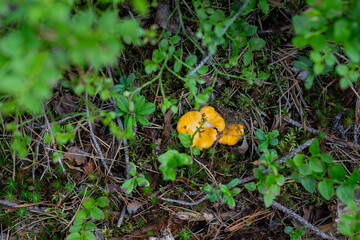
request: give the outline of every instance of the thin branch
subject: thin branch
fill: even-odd
[[[50,125],[50,123],[47,117],[44,107],[43,106],[43,111],[44,117],[48,132],[52,135],[53,135]],[[58,157],[57,159],[62,169],[62,172],[65,173],[66,171],[63,165],[62,161],[62,157]],[[57,149],[55,141],[53,137],[51,137],[51,139],[53,146],[54,150],[57,151]],[[50,165],[50,161],[48,156],[47,154],[48,162],[48,168]],[[45,172],[47,169],[44,171]],[[43,172],[43,174],[42,177],[44,174]]]
[[[122,141],[122,143],[124,148],[124,152],[126,168],[126,179],[130,179],[130,175],[128,171],[127,172],[127,167],[129,164],[128,144],[128,143],[126,138],[122,138],[124,139],[120,139],[120,145]],[[122,224],[125,214],[127,208],[126,203],[124,203],[120,216],[117,223],[117,226],[119,229]],[[120,118],[121,117],[116,117],[116,121],[120,129],[123,130],[124,128],[123,124]],[[113,79],[110,67],[106,66],[107,73],[113,84]],[[115,110],[117,109],[116,101],[113,99],[111,99],[111,103],[112,103]]]
[[[126,204],[125,202],[119,218],[117,225],[117,226],[119,229],[123,221],[125,214],[125,213],[127,206],[126,208]]]
[[[0,205],[7,206],[5,207],[18,208],[24,208],[30,211],[39,212],[43,213],[46,212],[46,208],[45,207],[29,206],[29,204],[18,204],[4,200],[0,200]],[[38,204],[37,202],[36,206]]]
[[[123,144],[124,150],[125,163],[127,167],[129,164],[129,160],[128,147],[128,143],[126,138],[122,138],[124,139],[121,139]],[[122,122],[120,118],[121,117],[116,117],[116,121],[118,125],[121,130],[124,130],[124,127]],[[106,67],[107,73],[113,84],[113,79],[110,67]],[[116,101],[113,99],[111,99],[111,103],[112,103],[115,110],[117,109]],[[126,179],[128,179],[130,178],[130,174],[126,171]]]
[[[274,201],[273,200],[272,206],[277,209],[290,216],[294,219],[301,223],[301,224],[305,225],[317,235],[323,239],[327,239],[336,240],[337,238],[328,235],[321,231],[316,227],[297,214],[293,211],[289,209]],[[259,200],[263,201],[265,200],[261,197],[259,197]]]
[[[85,95],[86,103],[85,101],[86,108],[86,112],[88,125],[90,133],[91,133],[91,137],[93,141],[98,154],[99,154],[100,158],[101,161],[105,168],[106,172],[110,175],[112,175],[112,174],[109,169],[106,162],[105,161],[103,154],[97,141],[95,135],[93,131],[92,125],[90,121],[90,115],[88,103],[88,93],[89,92],[85,91]]]
[[[338,139],[335,139],[325,134],[324,137],[325,140],[338,144],[345,147],[348,147],[359,150],[360,149],[360,145],[356,143],[353,143]],[[316,134],[320,133],[320,131],[310,127],[304,125],[288,117],[283,117],[283,120],[292,125],[298,127],[302,128],[307,131],[311,133]]]
[[[207,196],[206,195],[204,196],[200,199],[194,202],[188,202],[177,200],[161,197],[160,199],[164,201],[171,202],[171,203],[175,203],[188,206],[194,206],[199,204],[205,200],[206,200]]]
[[[292,105],[291,104],[289,101],[289,100],[286,95],[283,91],[281,86],[279,82],[279,79],[277,73],[275,69],[275,65],[272,66],[274,67],[273,70],[274,74],[277,85],[281,94],[281,96],[283,96],[286,101],[286,102],[290,109]],[[273,58],[273,53],[272,49],[273,49],[271,46],[270,55],[270,59],[272,64],[274,63]],[[280,103],[281,105],[281,101],[280,99]]]
[[[231,19],[228,24],[224,27],[223,32],[224,35],[225,33],[228,29],[234,22],[242,12],[248,4],[249,2],[249,0],[246,0],[246,2],[244,4],[238,11]],[[209,52],[205,58],[201,61],[199,65],[198,65],[189,73],[188,77],[190,77],[196,73],[212,56],[211,52]],[[216,47],[217,43],[215,40],[215,45]]]

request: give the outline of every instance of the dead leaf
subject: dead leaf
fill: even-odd
[[[93,163],[92,161],[87,163],[84,165],[84,172],[88,174],[92,173],[94,171],[95,167],[94,161]]]
[[[86,160],[85,152],[83,151],[79,148],[75,146],[74,147],[70,147],[68,150],[68,152],[65,152],[64,155],[65,158],[71,161],[75,161],[76,163],[76,165],[80,165],[84,163]]]
[[[158,7],[156,13],[155,24],[156,24],[162,28],[165,28],[166,26],[167,20],[170,14],[170,9],[168,4],[162,3],[158,3]]]
[[[56,101],[55,102],[55,108],[57,112],[61,115],[74,112],[75,106],[74,102],[74,98],[71,94],[67,93],[62,96]]]
[[[179,27],[180,18],[178,13],[177,11],[173,14],[171,18],[169,20],[170,12],[170,8],[168,4],[162,3],[158,3],[158,6],[156,14],[155,23],[156,24],[160,27],[162,28],[166,28],[166,30],[172,33],[176,33]]]
[[[171,110],[172,109],[169,109],[164,116],[164,130],[162,134],[162,136],[165,140],[166,142],[170,137],[172,128],[171,130],[171,121],[173,114]]]
[[[247,142],[246,136],[245,135],[242,143],[241,146],[240,146],[236,148],[237,152],[237,153],[241,154],[245,154],[247,151],[249,147],[249,146]]]
[[[138,201],[135,200],[135,201],[128,204],[127,207],[127,211],[129,214],[133,214],[136,213],[139,208],[142,207],[142,203]]]

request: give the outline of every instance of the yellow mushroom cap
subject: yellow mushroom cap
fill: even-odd
[[[202,108],[201,107],[200,111],[204,116],[204,117],[206,120],[205,126],[209,127],[213,127],[217,128],[217,130],[221,132],[222,131],[225,129],[225,122],[224,120],[218,112],[216,112],[214,108],[210,106],[206,106]]]
[[[192,136],[195,132],[201,125],[203,120],[202,114],[200,112],[194,111],[190,111],[186,113],[179,119],[177,126],[177,131],[180,133],[187,133]]]
[[[193,140],[193,146],[197,146],[199,149],[203,149],[210,148],[216,140],[217,138],[217,133],[216,129],[212,128],[210,128],[202,127],[196,134]]]
[[[244,129],[243,125],[239,124],[232,124],[227,128],[225,129],[219,141],[220,144],[233,145],[234,145],[241,139],[244,134]]]
[[[190,111],[185,114],[180,118],[178,123],[177,126],[177,131],[180,133],[186,133],[192,136],[201,125],[204,119],[203,114],[197,111]],[[216,129],[212,128],[209,128],[203,125],[199,130],[194,137],[192,146],[196,146],[200,149],[208,148],[212,146],[212,144],[216,141],[217,137],[217,133]]]

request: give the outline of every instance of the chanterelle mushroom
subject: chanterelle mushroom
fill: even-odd
[[[210,106],[206,106],[202,108],[201,107],[200,111],[204,116],[204,117],[206,120],[205,126],[210,127],[214,127],[220,132],[224,130],[225,128],[225,122],[224,120],[218,112],[216,112],[214,108]]]
[[[239,124],[232,124],[227,128],[225,129],[219,141],[220,144],[233,145],[234,145],[241,139],[244,134],[244,129],[243,125]]]
[[[223,118],[211,107],[205,107],[200,110],[200,112],[196,111],[192,111],[188,112],[181,117],[177,125],[177,131],[180,133],[187,133],[192,136],[194,133],[195,135],[193,141],[193,146],[197,146],[199,149],[203,149],[210,148],[217,139],[217,130],[221,131],[225,128],[225,124]],[[202,125],[201,129],[195,134],[196,130]],[[202,124],[205,119],[204,125]]]

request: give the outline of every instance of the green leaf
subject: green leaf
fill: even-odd
[[[239,188],[234,188],[231,192],[230,190],[230,194],[234,196],[241,192],[241,189]]]
[[[133,111],[132,112],[138,113],[138,111],[142,109],[145,103],[145,97],[143,96],[136,96],[133,98],[137,97],[136,98]],[[130,107],[129,110],[131,111]]]
[[[312,142],[309,148],[309,152],[313,155],[319,154],[320,152],[319,142],[317,138],[315,138]]]
[[[326,200],[330,200],[334,193],[334,191],[333,182],[331,180],[327,179],[324,180],[318,183],[318,188],[320,193]]]
[[[341,220],[338,225],[339,231],[344,235],[350,235],[352,232],[352,216],[348,214],[342,214],[340,218]]]
[[[89,231],[85,231],[84,234],[84,240],[96,240],[96,236],[91,232]]]
[[[265,46],[265,41],[263,39],[256,37],[252,38],[251,38],[249,42],[250,48],[252,50],[258,50]]]
[[[292,24],[295,31],[299,36],[304,35],[311,31],[312,25],[308,17],[304,15],[297,15],[292,18]]]
[[[79,209],[77,213],[76,212],[75,220],[79,222],[84,222],[86,219],[87,215],[85,210],[83,209]]]
[[[206,66],[204,65],[201,67],[200,68],[197,72],[201,75],[206,74],[209,70],[210,69]]]
[[[346,204],[349,205],[349,203],[353,201],[354,197],[354,189],[351,185],[345,184],[341,184],[343,185],[338,186],[336,190],[336,194],[341,201]]]
[[[137,110],[136,114],[142,115],[146,115],[150,114],[154,112],[156,107],[155,108],[155,104],[148,102],[146,102],[142,107],[142,108]]]
[[[265,205],[267,208],[271,206],[272,203],[275,198],[275,195],[271,193],[267,193],[269,194],[265,194],[264,197],[264,201]]]
[[[150,184],[148,180],[146,178],[142,177],[137,177],[136,179],[137,185],[141,187],[145,186],[149,186]]]
[[[344,180],[346,176],[346,172],[342,165],[343,164],[337,163],[331,167],[329,171],[329,174],[331,178],[336,180],[340,181]]]
[[[94,218],[96,220],[100,220],[105,218],[105,216],[102,210],[97,207],[93,207],[95,208],[91,209],[90,214],[89,212],[90,217]]]
[[[253,54],[251,50],[250,49],[248,50],[244,53],[243,58],[244,66],[248,66],[251,62],[253,57]]]
[[[81,223],[80,225],[74,225],[70,227],[69,232],[72,233],[77,233],[81,231],[82,229]]]
[[[197,56],[195,55],[191,55],[187,57],[185,61],[186,64],[190,67],[194,66],[197,61]]]
[[[170,43],[174,45],[180,42],[181,38],[179,37],[181,36],[175,35],[174,36],[170,38]]]
[[[228,196],[227,202],[227,206],[228,205],[232,207],[235,207],[236,203],[235,205],[235,201],[233,197],[232,196]]]
[[[262,129],[257,129],[256,132],[256,136],[259,140],[263,141],[266,140],[266,136],[264,132],[265,131],[260,130]]]
[[[344,18],[341,18],[335,22],[334,27],[334,40],[340,43],[347,42],[347,39],[350,37],[351,33],[348,20]]]
[[[144,117],[139,115],[136,115],[137,120],[138,120],[141,125],[146,126],[150,124],[148,120]]]
[[[72,233],[68,235],[66,239],[67,240],[81,240],[82,239],[79,233]]]
[[[101,207],[105,207],[109,205],[110,201],[107,197],[103,196],[101,198],[100,196],[97,200],[98,206]]]
[[[324,170],[324,166],[322,162],[317,158],[312,157],[309,162],[309,166],[312,171],[316,173],[323,173],[325,169]]]
[[[336,69],[337,73],[342,76],[346,76],[348,72],[348,67],[344,64],[341,64],[337,65],[335,69]]]
[[[191,140],[192,140],[190,135],[186,133],[181,133],[179,134],[178,135],[178,136],[182,145],[186,148],[190,148],[191,144]]]
[[[129,112],[128,106],[128,102],[126,97],[122,95],[121,95],[116,99],[116,103],[119,108],[122,112],[127,113]]]
[[[96,224],[92,222],[86,222],[85,225],[85,229],[92,230],[96,229]]]
[[[161,164],[159,168],[159,170],[163,173],[164,177],[164,180],[174,180],[176,176],[174,169],[180,166],[192,164],[192,160],[190,156],[184,153],[180,154],[178,151],[174,150],[170,150],[165,153],[159,156],[158,160]]]
[[[200,155],[201,152],[199,148],[200,147],[194,146],[193,145],[192,150],[194,155],[196,156]]]
[[[304,158],[303,154],[296,154],[293,159],[296,166],[298,167],[302,165],[303,164],[303,160]]]
[[[301,178],[301,183],[306,190],[311,193],[314,193],[316,185],[316,183],[315,179],[311,176],[308,176]]]
[[[245,184],[245,188],[249,190],[250,191],[254,191],[256,188],[256,184],[253,182]]]
[[[246,36],[253,36],[257,31],[257,26],[253,25],[245,25],[244,29]]]
[[[95,208],[96,202],[93,198],[89,197],[86,197],[83,202],[83,206],[87,209],[88,209],[88,210],[93,208],[94,206]]]
[[[300,174],[303,175],[308,175],[312,173],[312,171],[310,167],[308,166],[310,165],[304,164],[298,167],[299,171]]]
[[[360,173],[358,171],[354,171],[350,176],[345,183],[348,184],[353,185],[351,184],[356,184],[357,182],[358,180],[359,182],[360,177]]]
[[[239,181],[239,179],[237,178],[235,178],[232,180],[226,185],[229,189],[234,187],[238,185]]]
[[[332,163],[333,161],[333,159],[331,155],[327,154],[324,154],[324,153],[320,155],[321,162],[322,161],[326,163]]]
[[[263,171],[258,168],[254,168],[253,171],[254,177],[257,179],[259,179],[263,177],[264,175]]]
[[[259,4],[261,9],[264,14],[267,14],[269,10],[269,5],[267,1],[268,0],[259,0]]]
[[[133,178],[127,180],[121,185],[121,189],[124,191],[125,191],[126,194],[130,194],[133,191],[135,183],[135,179]]]
[[[129,163],[126,167],[126,171],[132,176],[136,176],[136,167],[135,163],[131,162],[129,162]]]
[[[342,77],[340,80],[340,87],[343,89],[347,89],[349,87],[350,83],[349,79],[346,77]]]
[[[178,71],[179,73],[182,67],[182,63],[180,61],[176,60],[174,64],[174,72],[178,73]]]

